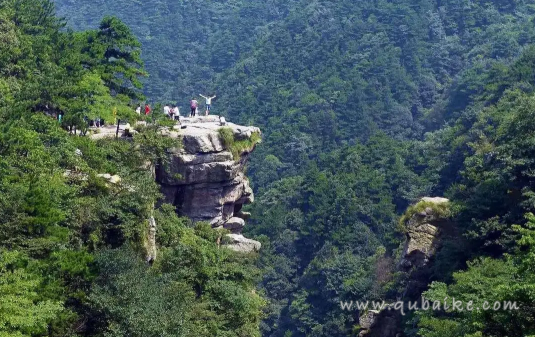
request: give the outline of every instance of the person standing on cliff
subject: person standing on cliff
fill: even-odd
[[[174,105],[173,106],[171,110],[171,115],[173,120],[178,119],[180,122],[180,112],[178,106]]]
[[[194,98],[192,98],[190,102],[191,111],[190,116],[191,117],[195,116],[196,115],[196,111],[198,106],[198,101]]]
[[[169,105],[166,104],[164,107],[164,114],[168,117],[170,117],[170,113],[171,109]]]
[[[211,105],[212,99],[216,98],[216,95],[210,96],[208,97],[201,94],[199,95],[204,98],[206,101],[206,108],[205,115],[208,116],[211,110]]]
[[[145,104],[145,115],[149,115],[151,111],[151,109],[149,105],[150,104]]]

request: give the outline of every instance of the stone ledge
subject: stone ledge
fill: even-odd
[[[260,251],[261,247],[261,243],[257,241],[246,238],[240,234],[229,234],[225,237],[230,241],[223,246],[227,248],[237,252],[244,253],[249,253],[256,252]]]

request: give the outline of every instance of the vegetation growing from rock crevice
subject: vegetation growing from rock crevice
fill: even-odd
[[[261,135],[257,132],[253,132],[249,138],[243,139],[236,139],[235,135],[232,129],[228,127],[223,127],[218,130],[219,135],[221,139],[226,150],[230,151],[232,153],[234,160],[238,160],[243,153],[247,152],[251,152],[254,148],[261,140]]]
[[[451,204],[448,202],[444,202],[438,203],[430,201],[422,201],[408,207],[405,213],[401,217],[399,221],[399,228],[402,232],[406,232],[406,228],[407,222],[413,218],[417,214],[424,212],[428,209],[432,211],[427,215],[432,216],[436,219],[444,219],[448,218],[452,215],[451,210]]]

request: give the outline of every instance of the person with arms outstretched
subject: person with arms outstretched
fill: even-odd
[[[205,115],[208,115],[210,113],[211,109],[211,103],[212,99],[216,98],[216,95],[215,95],[208,97],[201,94],[199,95],[204,98],[206,101],[206,110]]]

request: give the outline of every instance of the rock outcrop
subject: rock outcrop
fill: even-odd
[[[166,202],[174,205],[178,214],[189,217],[194,221],[209,221],[214,228],[224,228],[229,230],[235,235],[240,235],[249,214],[241,211],[244,204],[248,204],[254,202],[254,196],[248,180],[244,174],[244,168],[249,155],[254,149],[256,144],[260,139],[260,132],[259,128],[241,126],[227,122],[222,126],[217,116],[186,118],[181,119],[181,124],[170,130],[165,131],[166,135],[181,141],[180,146],[168,150],[168,160],[156,168],[156,180],[160,184]],[[244,239],[231,237],[229,248],[235,247],[237,251],[251,251],[260,249],[260,243],[250,240],[244,245]],[[225,140],[221,131],[222,127],[226,129],[227,135],[233,137],[228,145],[229,140]]]
[[[422,199],[417,203],[409,208],[402,219],[406,237],[401,256],[397,267],[397,271],[405,274],[406,283],[404,287],[404,291],[398,300],[405,301],[414,301],[419,298],[429,282],[433,257],[440,248],[443,235],[451,235],[452,225],[449,219],[449,200],[444,198],[431,198],[427,197]],[[402,336],[400,327],[402,315],[390,305],[379,311],[371,310],[363,313],[360,317],[360,325],[362,329],[359,334],[360,337],[393,337]]]
[[[362,329],[359,334],[359,337],[369,337],[373,336],[380,337],[397,337],[399,319],[397,313],[391,305],[381,310],[369,310],[359,317],[359,324]]]
[[[156,234],[157,228],[156,222],[154,217],[151,216],[149,219],[148,238],[147,236],[146,248],[147,254],[146,259],[148,263],[152,263],[156,260],[157,256]]]
[[[421,201],[413,207],[413,213],[406,223],[406,239],[400,263],[400,266],[403,271],[408,271],[412,268],[421,268],[426,266],[432,256],[436,253],[440,240],[441,229],[446,221],[445,212],[447,212],[445,207],[450,201],[444,198],[430,198],[426,197],[421,199]]]
[[[87,136],[88,136],[93,140],[97,140],[111,138],[125,138],[132,137],[136,132],[130,124],[126,123],[119,125],[119,129],[116,125],[108,125],[100,127],[90,127],[87,132]]]
[[[254,251],[259,251],[262,245],[258,242],[250,239],[245,238],[242,234],[230,234],[226,236],[228,241],[226,244],[228,248],[238,252],[246,253]]]

